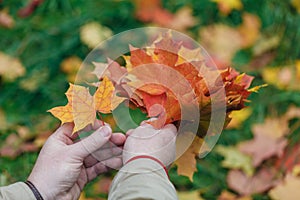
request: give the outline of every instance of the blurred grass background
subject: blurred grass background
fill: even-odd
[[[138,15],[139,11],[148,10],[139,1],[115,0],[90,1],[76,0],[46,0],[42,1],[30,0],[2,0],[0,4],[0,106],[0,186],[19,181],[24,181],[28,176],[38,154],[39,149],[45,140],[59,125],[59,121],[45,111],[57,105],[63,105],[67,102],[64,93],[68,86],[68,82],[73,80],[80,63],[91,50],[93,44],[85,39],[82,27],[88,27],[85,34],[96,32],[101,35],[100,39],[104,39],[109,36],[130,29],[151,25],[167,27],[164,23],[164,15],[159,16],[157,20],[148,20]],[[300,106],[299,77],[294,79],[278,76],[270,80],[267,75],[273,73],[272,69],[299,69],[296,64],[300,57],[300,2],[294,1],[270,0],[266,1],[254,0],[240,0],[242,7],[228,4],[233,8],[229,12],[224,10],[219,6],[221,1],[201,0],[165,0],[154,2],[167,12],[175,15],[180,9],[188,7],[191,11],[190,16],[193,20],[189,20],[190,25],[181,26],[179,30],[202,42],[200,31],[217,24],[223,24],[235,30],[243,23],[243,13],[250,13],[258,17],[261,24],[258,29],[260,36],[248,46],[238,49],[232,56],[230,63],[233,67],[240,71],[246,72],[256,77],[253,85],[259,85],[267,82],[271,84],[250,98],[251,115],[239,126],[224,131],[218,143],[227,146],[231,146],[252,138],[251,128],[254,124],[263,122],[269,116],[278,117],[285,113],[290,105]],[[199,171],[194,176],[194,182],[190,182],[188,178],[177,175],[176,168],[172,168],[170,173],[172,181],[180,191],[198,191],[204,199],[217,199],[223,190],[229,190],[226,178],[228,170],[220,164],[224,158],[213,151],[204,159],[198,161],[197,167]],[[85,189],[86,198],[98,199],[105,198],[111,174],[106,174],[96,180]],[[270,199],[267,193],[253,194],[252,199]],[[290,136],[296,144],[299,140],[299,126]],[[256,53],[255,48],[265,48],[260,53]],[[84,25],[92,23],[98,24],[90,27]],[[228,51],[221,44],[222,51]],[[225,41],[228,34],[224,33]],[[296,122],[292,120],[291,125]]]

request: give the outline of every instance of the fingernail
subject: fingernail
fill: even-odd
[[[100,132],[101,130],[100,135],[101,133],[103,137],[107,137],[110,136],[111,132],[111,128],[107,126],[104,126],[100,128]]]

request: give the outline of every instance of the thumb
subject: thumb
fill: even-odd
[[[89,136],[85,138],[81,141],[72,145],[73,150],[74,154],[78,156],[83,159],[103,146],[104,144],[108,142],[111,136],[112,132],[111,128],[107,125],[106,126],[102,126]]]

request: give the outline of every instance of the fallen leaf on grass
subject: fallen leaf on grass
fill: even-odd
[[[275,174],[274,172],[268,169],[261,169],[261,170],[257,172],[254,176],[250,177],[238,170],[231,170],[228,174],[227,179],[228,187],[239,193],[240,195],[244,196],[253,195],[251,194],[261,193],[266,191],[272,187],[277,184],[277,182],[274,178]]]
[[[109,28],[102,25],[97,22],[90,22],[80,27],[80,38],[82,42],[83,43],[87,45],[88,47],[92,49],[98,46],[99,44],[113,35],[113,33]]]
[[[3,80],[7,82],[12,82],[17,78],[18,78],[22,76],[26,73],[26,70],[20,61],[16,58],[14,58],[2,52],[0,52],[0,76],[2,76]]]
[[[288,142],[283,136],[289,133],[288,121],[280,118],[275,118],[271,119],[266,119],[264,124],[257,124],[252,127],[252,130],[254,135],[254,139],[252,140],[240,143],[239,146],[240,151],[252,156],[253,160],[253,166],[257,167],[265,160],[273,156],[277,156],[280,157],[283,153],[286,146]]]
[[[262,74],[264,81],[270,84],[275,86],[280,89],[291,90],[295,90],[299,91],[300,89],[300,63],[296,61],[294,61],[296,62],[290,65],[278,67],[268,67],[263,69]]]
[[[250,157],[247,155],[240,152],[238,148],[227,146],[229,147],[219,145],[215,147],[215,151],[223,156],[224,156],[225,160],[222,161],[221,165],[224,167],[232,169],[240,169],[242,170],[249,176],[253,175],[254,171],[254,169],[252,165],[252,161]]]
[[[75,81],[78,70],[79,70],[82,63],[82,60],[76,56],[72,56],[65,59],[61,62],[60,67],[63,72],[67,74],[68,81],[72,83]]]
[[[252,200],[252,197],[248,196],[238,196],[228,191],[224,190],[223,190],[221,194],[218,198],[218,200]]]
[[[255,15],[248,13],[244,13],[242,17],[243,19],[243,23],[239,27],[238,29],[243,39],[242,44],[243,48],[246,48],[252,46],[257,40],[260,36],[260,32],[261,22],[259,17]]]
[[[201,196],[199,191],[195,190],[193,191],[181,191],[177,192],[178,199],[181,200],[204,200]]]
[[[212,1],[217,3],[219,9],[222,14],[227,15],[231,13],[232,11],[232,10],[236,9],[237,10],[241,10],[243,7],[243,5],[241,1],[239,0],[225,0],[227,1],[219,0],[212,0]]]
[[[1,10],[0,13],[0,26],[2,26],[8,28],[13,28],[15,24],[15,22],[13,18],[11,18],[13,17],[9,15],[8,10],[4,9],[5,10]]]
[[[298,177],[296,177],[288,173],[284,180],[269,192],[269,194],[273,200],[299,200],[300,198],[300,189],[299,191],[300,185],[300,178]]]

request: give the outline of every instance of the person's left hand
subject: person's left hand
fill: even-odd
[[[58,130],[49,137],[42,149],[35,165],[28,179],[28,180],[34,184],[45,200],[60,199],[78,199],[85,184],[93,179],[98,175],[107,171],[112,168],[116,169],[122,166],[122,159],[120,155],[122,154],[122,146],[124,143],[126,138],[124,135],[116,133],[112,134],[111,128],[108,125],[102,126],[100,121],[96,121],[94,127],[87,127],[86,131],[96,128],[99,128],[87,138],[75,143],[74,140],[78,135],[76,134],[72,135],[73,125],[70,123],[62,125]]]

